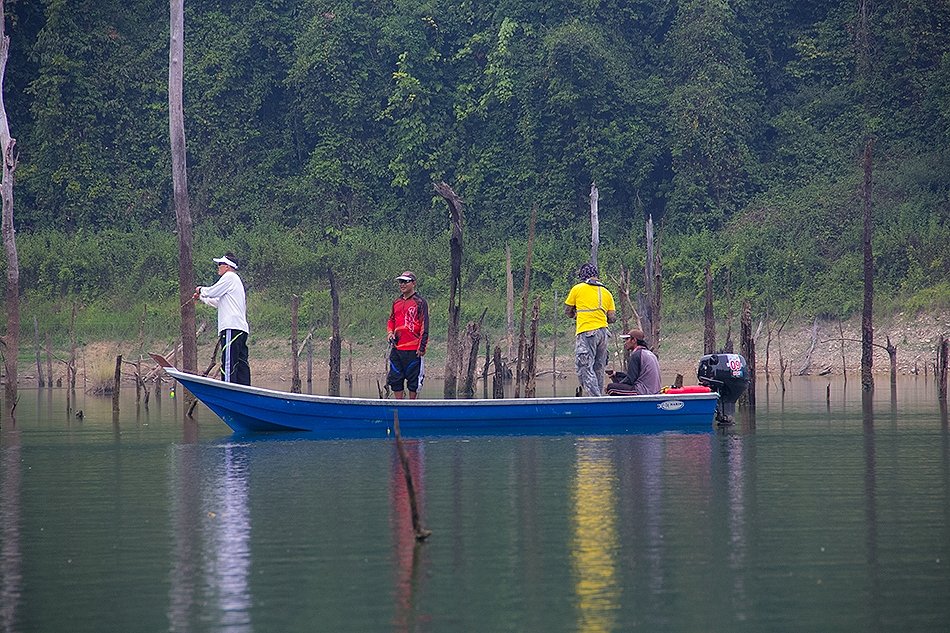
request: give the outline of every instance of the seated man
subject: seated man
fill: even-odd
[[[607,395],[645,395],[659,393],[661,387],[660,380],[660,370],[656,355],[649,350],[644,339],[645,334],[639,330],[631,330],[628,334],[620,335],[624,340],[624,349],[631,351],[627,364],[627,372],[614,372],[611,376],[611,382],[606,389]]]

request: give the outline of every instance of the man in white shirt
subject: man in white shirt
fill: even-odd
[[[246,314],[246,298],[244,286],[236,271],[238,267],[235,256],[228,252],[224,257],[212,259],[217,265],[218,282],[209,287],[197,286],[194,297],[206,304],[218,308],[218,330],[222,352],[221,363],[222,381],[246,385],[250,385],[247,339],[249,330]]]

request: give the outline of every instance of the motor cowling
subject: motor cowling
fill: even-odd
[[[712,354],[701,357],[697,374],[698,382],[718,392],[723,402],[735,403],[746,389],[750,381],[750,376],[747,363],[743,355],[731,354]]]
[[[720,423],[731,423],[735,410],[735,404],[751,382],[751,377],[747,362],[744,357],[738,354],[723,353],[706,355],[700,358],[697,374],[699,384],[707,386],[720,395],[719,409],[717,413]]]

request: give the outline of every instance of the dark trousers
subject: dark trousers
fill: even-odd
[[[222,381],[245,385],[250,385],[251,380],[248,359],[247,332],[233,329],[228,329],[220,332],[221,358],[221,365]]]
[[[607,385],[606,390],[607,395],[639,395],[635,387],[626,383],[620,382],[612,382]]]

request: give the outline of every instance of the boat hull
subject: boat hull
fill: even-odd
[[[172,368],[165,368],[166,372],[181,383],[237,433],[285,431],[304,431],[330,437],[385,437],[391,433],[397,410],[402,436],[416,436],[438,434],[471,435],[498,434],[533,434],[650,433],[674,430],[696,430],[711,429],[718,399],[717,393],[637,396],[453,400],[399,400],[337,397],[290,393],[233,384],[185,373]]]

